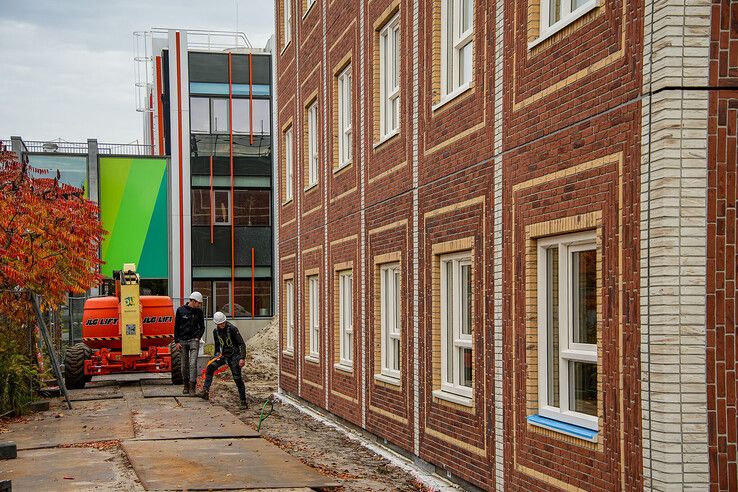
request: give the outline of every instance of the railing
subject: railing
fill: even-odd
[[[58,140],[53,141],[24,141],[26,148],[29,153],[51,153],[74,154],[87,154],[89,150],[88,142],[69,142]],[[119,144],[111,143],[98,143],[98,154],[107,155],[140,155],[142,156],[151,155],[152,151],[151,145],[146,144],[132,143]]]

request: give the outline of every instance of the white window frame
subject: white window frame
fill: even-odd
[[[338,142],[339,168],[346,166],[352,162],[352,77],[351,63],[339,74],[337,81],[338,105]]]
[[[292,128],[291,126],[284,132],[285,174],[285,201],[288,202],[293,199],[293,138]]]
[[[550,23],[550,4],[551,0],[540,0],[540,25],[538,38],[529,44],[530,49],[563,29],[567,26],[586,14],[599,6],[601,0],[590,0],[572,11],[572,5],[574,0],[561,0],[561,18],[553,24]]]
[[[460,385],[461,374],[459,369],[460,361],[459,355],[463,349],[470,349],[474,360],[474,352],[472,344],[472,339],[474,328],[474,319],[469,320],[471,334],[463,334],[461,328],[462,319],[461,288],[461,272],[462,266],[468,266],[473,279],[473,272],[472,255],[470,251],[445,255],[440,257],[441,287],[440,311],[441,319],[441,391],[469,399],[473,398],[474,378],[474,371],[472,367],[472,387]],[[452,263],[453,273],[453,304],[454,316],[452,329],[453,333],[452,341],[448,336],[449,331],[447,315],[448,289],[446,267],[448,263]],[[452,361],[448,361],[448,348],[450,342],[453,346]],[[452,381],[448,377],[448,372],[449,362],[453,370]]]
[[[308,301],[309,324],[308,328],[309,342],[308,346],[309,350],[309,357],[317,359],[320,353],[319,346],[319,278],[316,274],[308,277],[308,291],[309,303]]]
[[[401,272],[399,263],[385,264],[380,267],[380,323],[381,343],[380,347],[381,359],[381,374],[392,379],[399,380],[401,376],[401,315],[402,310],[400,298],[401,294]],[[394,352],[395,341],[399,342],[399,353]],[[396,363],[400,370],[393,369]]]
[[[399,132],[400,108],[400,53],[401,47],[400,24],[400,14],[398,13],[386,23],[379,32],[379,46],[380,50],[379,63],[380,98],[380,139],[385,140]],[[388,126],[387,116],[394,109],[395,117]],[[395,45],[397,49],[388,49]],[[397,75],[393,82],[393,74]]]
[[[292,15],[292,0],[283,0],[283,23],[284,35],[283,33],[284,40],[283,47],[286,47],[291,41]]]
[[[353,368],[353,278],[352,271],[348,270],[339,273],[339,356],[339,365],[351,369]]]
[[[441,85],[442,101],[453,98],[470,87],[473,77],[473,67],[469,80],[462,81],[461,58],[461,51],[468,46],[472,49],[470,65],[474,66],[474,48],[473,44],[474,34],[474,0],[441,0]],[[465,1],[472,1],[471,9],[472,15],[470,20],[469,27],[466,31],[462,31],[462,11]]]
[[[307,108],[307,124],[308,150],[307,154],[308,162],[308,187],[311,187],[317,184],[318,180],[318,127],[317,112],[318,110],[317,101],[315,101]]]
[[[538,323],[538,372],[539,414],[545,417],[598,431],[598,417],[570,410],[568,362],[598,363],[597,344],[570,343],[572,326],[570,322],[572,318],[572,307],[569,302],[572,297],[572,287],[569,257],[575,252],[596,250],[596,231],[587,231],[544,238],[537,241]],[[559,273],[558,277],[559,299],[558,307],[559,315],[559,408],[548,405],[548,356],[547,269],[547,249],[559,247]],[[598,331],[600,328],[600,320],[598,319]]]
[[[287,280],[285,283],[285,308],[286,340],[286,352],[290,353],[294,353],[294,280]]]
[[[215,313],[218,309],[218,301],[216,284],[221,283],[226,283],[228,286],[228,294],[227,301],[226,305],[230,306],[231,310],[232,311],[224,313],[228,316],[233,316],[234,309],[231,305],[231,301],[233,297],[233,293],[232,291],[233,287],[230,280],[213,280],[211,285],[212,301],[212,307]]]
[[[230,190],[224,189],[214,189],[212,195],[212,201],[210,205],[211,213],[211,221],[214,226],[227,226],[231,225],[232,220],[231,213],[231,202],[232,198]],[[216,222],[216,207],[215,209],[216,197],[215,199],[217,193],[225,193],[227,196],[227,212],[228,220],[225,222]]]

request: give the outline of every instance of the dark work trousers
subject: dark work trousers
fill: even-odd
[[[213,376],[217,369],[218,369],[227,363],[229,365],[234,381],[238,389],[239,395],[241,400],[245,400],[246,396],[245,391],[245,386],[242,378],[241,369],[239,362],[241,358],[239,353],[231,356],[222,356],[218,359],[210,363],[207,367],[206,376],[204,384],[204,391],[208,392],[212,382]]]

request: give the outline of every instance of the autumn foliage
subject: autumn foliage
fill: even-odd
[[[18,162],[14,154],[0,148],[0,316],[18,323],[23,323],[33,318],[33,312],[26,293],[31,292],[40,295],[46,308],[54,309],[64,302],[69,293],[80,294],[100,283],[98,252],[103,233],[97,205],[84,198],[83,190],[61,183],[58,175],[49,177],[47,172],[31,168],[27,163]]]

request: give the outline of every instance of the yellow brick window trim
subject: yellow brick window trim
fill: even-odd
[[[385,140],[380,140],[380,103],[381,105],[380,95],[380,32],[385,25],[400,11],[400,0],[394,0],[377,18],[373,23],[372,48],[372,71],[373,81],[372,102],[373,126],[372,124],[373,146],[375,152],[379,147],[394,139],[399,135],[399,131]],[[400,19],[400,40],[404,39],[405,34],[402,28],[402,19]],[[402,90],[402,80],[400,80],[400,90]]]
[[[526,401],[527,415],[534,415],[538,413],[539,398],[538,363],[538,276],[537,240],[549,237],[586,231],[595,231],[596,242],[597,314],[597,382],[598,428],[602,430],[604,405],[602,389],[603,372],[602,365],[603,352],[602,347],[603,316],[602,305],[603,293],[602,262],[603,258],[602,239],[602,215],[601,211],[587,213],[528,225],[525,230],[525,288],[526,350]],[[602,439],[591,442],[527,423],[527,429],[532,432],[590,449],[603,451]]]
[[[305,269],[304,276],[303,301],[303,332],[304,340],[302,354],[306,361],[316,364],[320,364],[320,358],[313,358],[310,354],[310,290],[309,281],[311,277],[317,277],[318,281],[318,298],[320,301],[320,285],[321,281],[320,274],[320,268]],[[320,350],[320,343],[322,328],[319,322],[318,327],[318,338],[319,340],[318,347]],[[320,306],[317,306],[318,310],[318,320],[320,320]]]
[[[332,166],[333,174],[337,175],[352,167],[353,163],[353,159],[344,166],[340,166],[339,147],[340,130],[339,125],[339,117],[338,113],[339,109],[338,99],[339,77],[346,68],[351,65],[352,59],[353,51],[349,50],[333,68],[332,99],[332,112],[331,119],[333,127],[332,138]],[[352,99],[354,98],[353,86],[351,89]],[[352,107],[351,113],[353,118],[354,112]],[[352,100],[347,103],[352,105]]]
[[[292,358],[294,355],[294,349],[295,345],[293,340],[293,350],[288,350],[286,345],[288,333],[287,330],[287,309],[286,288],[284,288],[288,282],[293,281],[293,297],[294,295],[294,273],[289,273],[282,276],[282,283],[283,287],[281,290],[282,301],[281,312],[282,320],[284,320],[283,327],[280,331],[284,341],[282,345],[283,348],[282,353],[285,357]],[[295,318],[294,301],[293,303],[293,326]],[[294,325],[293,327],[293,338],[295,334]]]
[[[432,313],[432,360],[433,402],[457,410],[472,414],[476,413],[474,394],[476,386],[475,382],[476,372],[472,363],[472,378],[471,398],[458,398],[462,400],[468,400],[468,404],[456,403],[453,398],[448,399],[436,396],[442,394],[441,355],[442,350],[441,315],[440,305],[441,295],[441,266],[442,256],[454,253],[468,253],[471,259],[472,266],[471,271],[473,286],[477,275],[478,264],[475,254],[475,242],[474,237],[466,237],[432,245],[432,301],[431,305]],[[472,361],[474,361],[476,353],[474,341],[478,332],[475,328],[476,321],[475,317],[476,295],[472,295]]]
[[[372,298],[374,318],[373,332],[374,362],[374,376],[373,380],[375,385],[395,390],[400,390],[402,383],[403,338],[404,330],[401,328],[404,326],[405,312],[401,309],[400,344],[400,379],[396,380],[388,377],[382,373],[382,363],[381,359],[382,353],[381,298],[381,269],[383,265],[399,263],[400,275],[400,289],[402,289],[402,276],[403,272],[402,263],[402,251],[387,253],[374,256],[373,261],[374,267],[373,282],[374,290]]]
[[[344,273],[353,273],[353,261],[347,261],[334,264],[333,279],[333,317],[332,321],[333,327],[333,357],[334,363],[333,368],[344,373],[349,373],[353,374],[353,367],[349,368],[337,361],[341,361],[340,352],[340,340],[341,336],[340,327],[340,275]],[[352,298],[350,302],[353,302],[355,297],[352,291]]]

